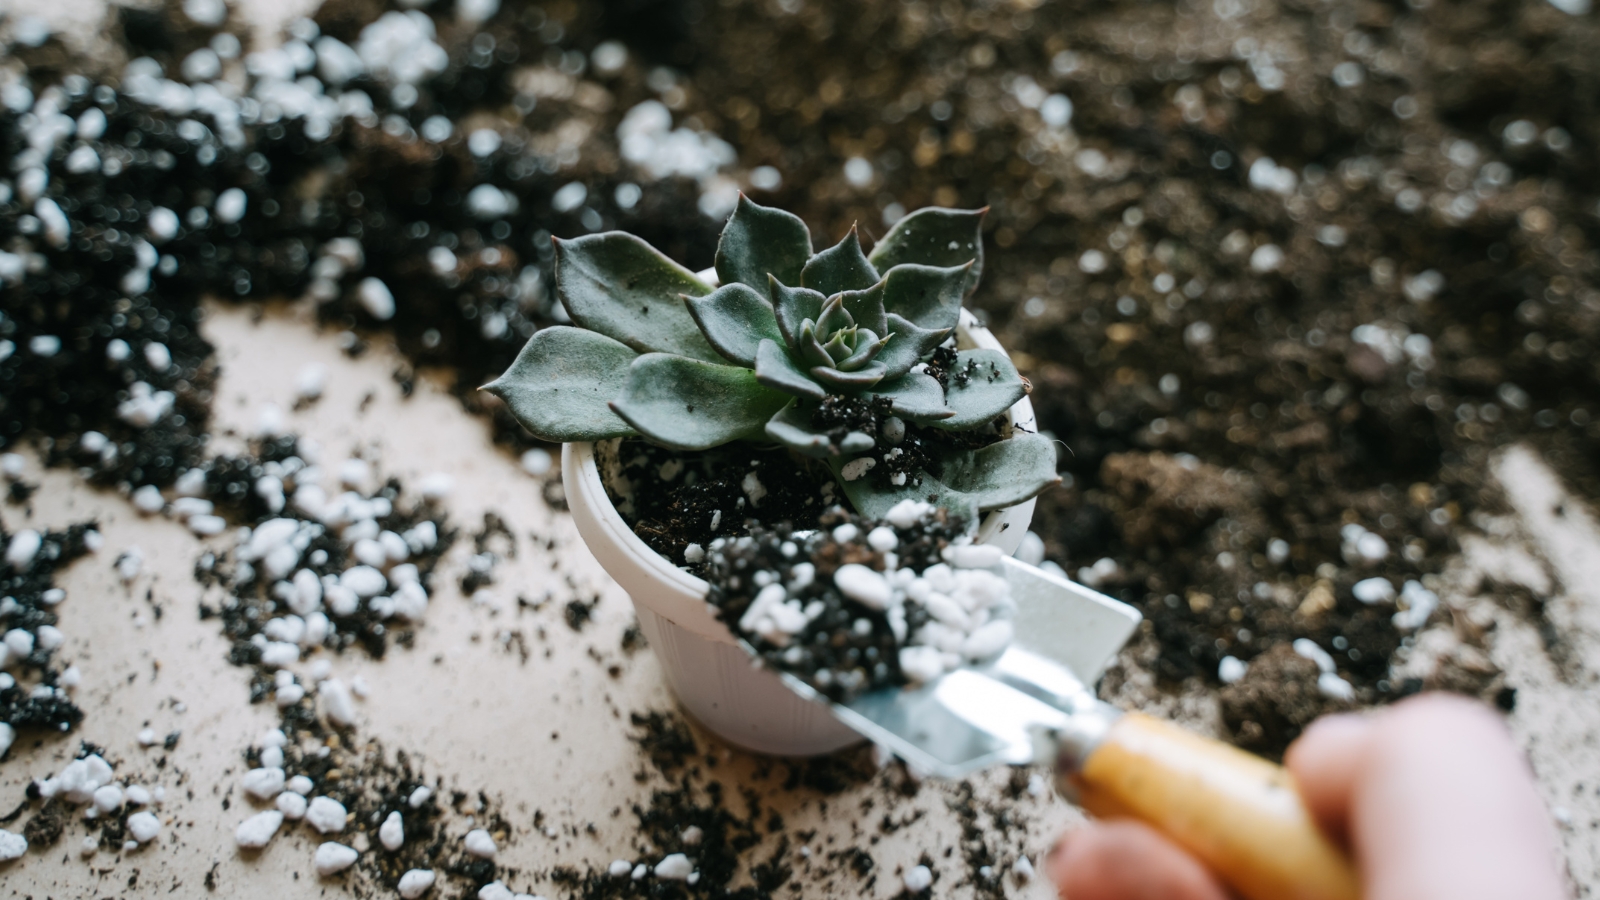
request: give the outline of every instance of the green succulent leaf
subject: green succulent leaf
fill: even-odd
[[[875,359],[886,366],[886,378],[893,378],[904,374],[929,355],[948,338],[952,329],[929,330],[918,326],[897,314],[888,314],[887,319],[891,338]]]
[[[548,442],[591,441],[636,434],[633,428],[613,413],[607,402],[621,393],[627,381],[629,365],[639,356],[634,350],[606,336],[575,327],[554,326],[535,332],[506,372],[482,389],[504,400],[513,416],[533,435]]]
[[[807,366],[831,366],[833,361],[825,346],[819,340],[813,323],[808,320],[801,324],[799,339],[795,346],[797,352],[791,352],[791,358],[796,357]]]
[[[618,341],[640,352],[663,352],[707,361],[722,362],[722,358],[708,343],[680,298],[684,295],[696,297],[711,293],[710,287],[639,238],[622,232],[609,232],[556,242],[556,291],[574,324]]]
[[[759,291],[767,289],[769,275],[787,285],[801,284],[803,268],[812,255],[809,230],[801,219],[789,212],[759,205],[741,194],[736,208],[722,232],[714,262],[721,284],[743,283]]]
[[[983,252],[981,224],[987,209],[963,210],[930,207],[917,210],[900,219],[876,245],[868,259],[879,271],[885,272],[898,265],[915,264],[939,267],[959,266],[970,261],[974,264],[964,277],[962,297],[970,296],[977,286],[983,267]]]
[[[856,324],[849,311],[843,307],[843,297],[836,295],[827,299],[816,322],[816,329],[818,333],[819,339],[824,339],[839,330]]]
[[[754,368],[757,347],[762,339],[781,341],[782,337],[770,303],[756,290],[742,283],[726,284],[705,297],[685,297],[689,312],[712,347],[728,359],[746,368]]]
[[[872,362],[889,341],[888,337],[879,338],[872,330],[865,328],[858,328],[854,352],[836,364],[836,368],[847,372],[860,370]]]
[[[818,292],[802,288],[790,288],[773,278],[769,282],[769,293],[783,342],[792,347],[799,347],[802,322],[809,320],[815,323],[827,298]]]
[[[839,297],[844,308],[856,324],[870,328],[881,336],[889,331],[883,303],[884,284],[881,281],[863,290],[851,290],[842,292]]]
[[[1026,501],[1058,483],[1054,442],[1038,434],[1018,433],[1013,437],[979,449],[951,454],[941,461],[939,478],[921,472],[921,484],[885,485],[869,474],[847,482],[840,471],[848,459],[840,458],[828,460],[838,482],[859,514],[868,518],[881,518],[897,503],[905,499],[926,501],[955,512],[977,513],[1012,506]]]
[[[783,347],[768,338],[760,342],[756,356],[755,375],[761,384],[791,395],[819,400],[827,395],[827,391],[794,362]]]
[[[812,423],[815,406],[802,400],[797,400],[776,414],[767,424],[765,430],[768,437],[804,455],[819,458],[837,457],[840,453],[859,454],[872,449],[876,442],[871,436],[859,431],[851,431],[842,438],[837,447],[833,445],[828,433],[816,431]]]
[[[875,362],[855,371],[846,372],[834,367],[820,366],[813,367],[809,370],[811,377],[821,384],[835,388],[843,392],[853,393],[871,387],[881,381],[886,370],[881,364]]]
[[[919,422],[929,422],[948,418],[955,413],[945,406],[945,393],[938,381],[925,373],[903,373],[895,378],[885,378],[871,392],[889,398],[892,404],[891,409],[896,415]]]
[[[951,430],[965,430],[977,427],[1001,414],[1025,395],[1026,388],[1014,365],[1002,351],[989,349],[976,349],[958,352],[956,364],[951,368],[945,395],[945,405],[954,411],[954,415],[938,423],[939,427]]]
[[[904,264],[889,270],[884,279],[883,305],[887,312],[899,315],[922,328],[930,330],[952,329],[957,325],[964,296],[964,281],[968,266],[942,268],[913,264]]]
[[[707,449],[738,439],[761,435],[768,420],[792,400],[789,395],[764,387],[749,369],[702,362],[668,354],[646,354],[638,357],[628,368],[625,388],[619,398],[611,403],[612,410],[645,437],[672,449],[691,451]]]
[[[1054,441],[1040,434],[1019,432],[1009,439],[997,442],[974,451],[955,453],[943,460],[938,479],[944,485],[971,498],[980,512],[1012,506],[1032,498],[1060,481],[1056,471],[1057,455]]]
[[[798,452],[811,457],[822,458],[834,455],[828,434],[815,432],[812,425],[813,406],[800,400],[796,400],[771,418],[765,426],[765,432],[768,437]]]
[[[836,245],[818,253],[807,262],[802,271],[800,282],[803,286],[829,296],[845,291],[867,289],[879,281],[879,275],[862,251],[856,227],[853,224],[848,234]]]
[[[829,360],[825,365],[832,367],[853,355],[859,331],[852,327],[836,331],[823,347]]]
[[[909,478],[904,486],[888,484],[869,470],[853,480],[845,480],[843,469],[853,458],[842,455],[826,459],[839,485],[856,511],[865,518],[882,519],[899,502],[909,499],[924,502],[949,510],[951,514],[973,521],[977,520],[978,510],[971,497],[952,489],[923,472],[912,473],[920,478],[920,483],[913,484],[916,478]]]

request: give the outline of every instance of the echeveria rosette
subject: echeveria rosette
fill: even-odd
[[[1056,481],[1054,447],[1038,435],[1019,433],[974,452],[953,453],[940,460],[938,479],[924,472],[920,484],[890,486],[881,478],[852,477],[848,462],[879,447],[879,437],[864,432],[832,433],[814,427],[815,412],[827,396],[885,398],[893,415],[924,426],[963,431],[986,426],[1025,394],[1025,384],[1004,354],[985,350],[960,351],[948,389],[918,367],[954,332],[963,302],[976,286],[982,263],[980,212],[926,208],[901,219],[866,256],[854,228],[836,245],[812,255],[809,231],[798,217],[742,199],[721,236],[715,262],[720,287],[715,289],[632,235],[614,232],[557,242],[556,291],[575,326],[546,328],[534,335],[507,373],[488,386],[534,435],[556,443],[638,435],[676,450],[703,450],[740,439],[767,439],[829,462],[859,513],[879,516],[903,496],[930,497],[962,512],[974,512],[1020,503]]]

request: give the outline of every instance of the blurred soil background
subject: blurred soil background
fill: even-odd
[[[820,247],[856,224],[868,238],[918,206],[987,207],[985,276],[973,303],[1031,380],[1041,428],[1060,440],[1064,487],[1042,497],[1033,523],[1046,561],[1142,610],[1148,620],[1103,685],[1107,698],[1173,714],[1255,751],[1275,756],[1318,713],[1383,704],[1425,688],[1463,691],[1505,710],[1533,755],[1586,897],[1600,878],[1593,847],[1600,811],[1595,685],[1600,666],[1599,538],[1586,509],[1600,493],[1600,109],[1600,27],[1586,0],[1184,0],[1159,3],[734,0],[505,3],[483,22],[463,21],[467,5],[427,4],[451,61],[404,102],[393,81],[357,75],[376,108],[314,133],[293,117],[251,130],[249,147],[222,153],[207,189],[239,184],[268,215],[223,240],[194,230],[163,251],[189,257],[153,304],[186,315],[201,304],[293,299],[351,354],[396,352],[393,379],[407,394],[422,374],[446,384],[515,453],[535,445],[475,387],[502,371],[534,329],[564,320],[550,293],[550,240],[618,227],[639,234],[693,270],[709,267],[720,225],[739,190],[802,215]],[[77,25],[10,57],[40,84],[71,70],[116,81],[128,59],[148,55],[172,74],[214,37],[174,6],[112,8],[101,31]],[[6,441],[68,439],[111,418],[87,398],[98,383],[63,361],[51,368],[11,361]],[[187,368],[186,419],[160,465],[132,477],[125,461],[91,475],[109,488],[172,480],[207,428],[209,346],[197,337],[178,360]],[[347,45],[391,7],[377,0],[335,0],[295,12],[242,6],[225,25],[264,49],[299,12]],[[59,288],[6,288],[7,313],[32,329],[85,312],[45,306]],[[375,318],[359,287],[368,275],[389,285],[396,312]],[[361,241],[359,264],[317,268],[340,237]],[[435,141],[426,126],[436,115],[452,127]],[[1327,661],[1293,647],[1311,640]],[[542,494],[559,511],[559,483]]]

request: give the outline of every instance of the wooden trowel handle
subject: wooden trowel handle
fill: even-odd
[[[1250,900],[1358,900],[1359,881],[1348,858],[1315,825],[1285,769],[1250,754],[1143,714],[1126,714],[1117,718],[1083,757],[1062,768],[1061,777],[1085,809],[1100,817],[1130,817],[1149,823],[1203,862],[1239,895]]]

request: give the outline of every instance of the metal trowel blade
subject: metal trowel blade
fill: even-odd
[[[839,720],[868,739],[885,746],[920,771],[934,777],[955,778],[994,764],[1025,764],[1035,760],[1035,738],[1041,729],[1058,728],[1077,707],[1094,699],[1091,687],[1143,618],[1136,609],[1077,583],[1008,557],[1003,568],[1017,606],[1014,642],[991,664],[958,669],[911,689],[891,688],[868,693],[836,705],[794,675],[780,675],[789,688],[808,699],[826,704]]]

